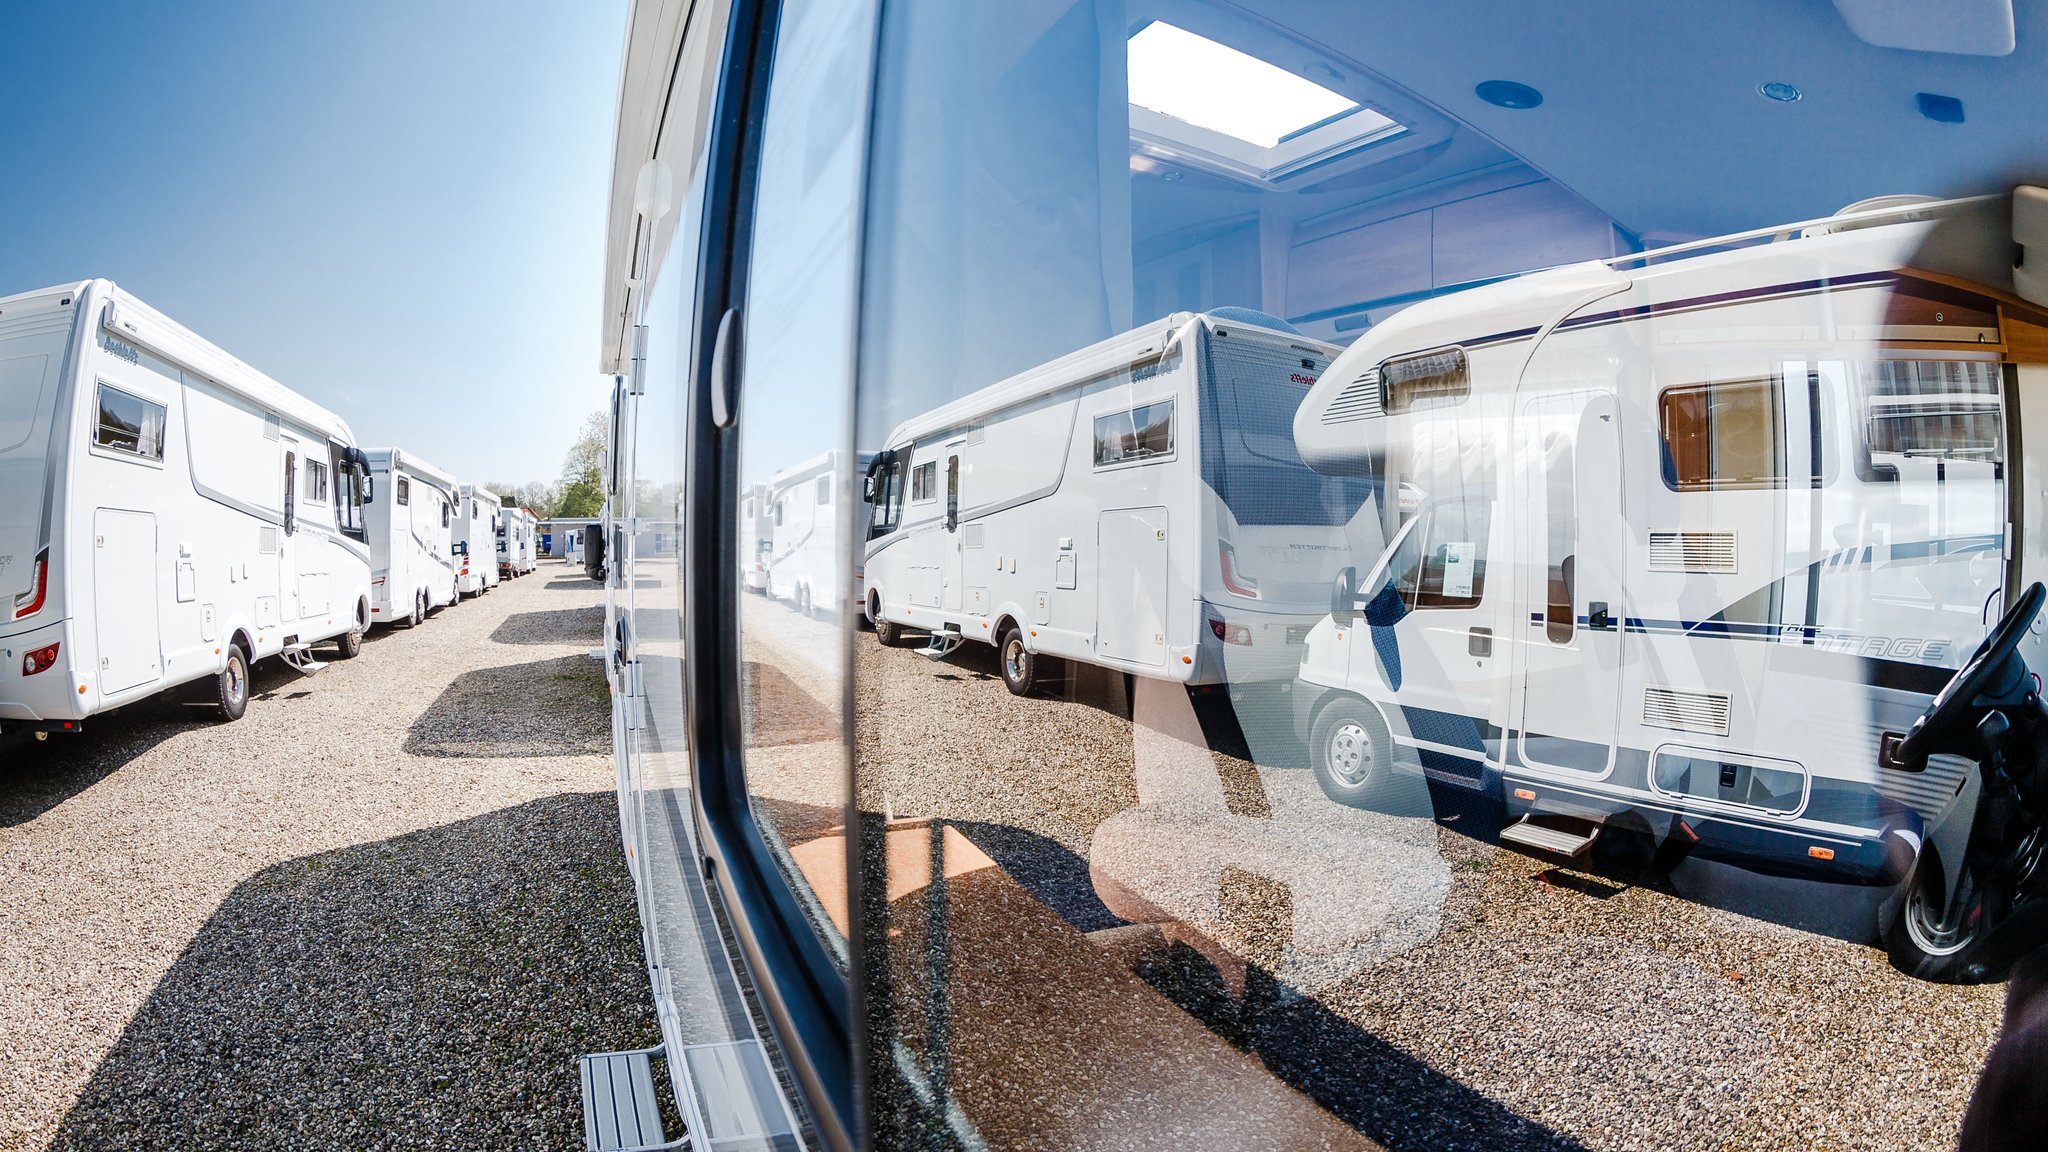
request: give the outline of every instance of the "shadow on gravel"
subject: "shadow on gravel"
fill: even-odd
[[[461,675],[444,690],[411,726],[402,748],[410,755],[441,757],[532,757],[607,753],[611,740],[609,690],[601,663],[580,655],[476,670]]]
[[[86,719],[82,731],[72,734],[54,733],[41,742],[28,733],[0,736],[0,828],[25,824],[78,795],[167,740],[191,728],[222,723],[211,713],[183,705],[177,688]],[[269,707],[303,677],[272,659],[251,669],[250,687],[252,706]]]
[[[633,890],[619,861],[616,804],[608,792],[554,796],[455,824],[278,864],[240,885],[192,940],[92,1076],[50,1147],[63,1150],[167,1149],[581,1147],[577,1054],[651,1045],[658,1040],[649,1011]]]
[[[490,642],[511,645],[572,644],[597,645],[603,638],[604,609],[600,604],[584,608],[521,612],[506,617],[490,635]]]

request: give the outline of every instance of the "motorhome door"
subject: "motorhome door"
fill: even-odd
[[[1610,391],[1584,391],[1531,397],[1518,414],[1515,436],[1526,471],[1518,485],[1522,606],[1514,619],[1527,622],[1518,680],[1517,753],[1530,769],[1605,776],[1611,769],[1618,726],[1619,677],[1627,635],[1623,580],[1624,532],[1617,404]]]

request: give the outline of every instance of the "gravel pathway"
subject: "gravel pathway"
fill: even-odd
[[[1081,669],[1075,686],[1016,700],[996,677],[992,650],[972,643],[939,665],[861,635],[856,644],[860,802],[868,810],[948,820],[1074,927],[1110,941],[1126,923],[1156,923],[1196,945],[1138,961],[1150,983],[1343,1119],[1391,1149],[1950,1149],[1970,1087],[1999,1025],[2003,988],[1938,986],[1904,978],[1869,944],[1792,927],[1713,894],[1762,892],[1795,916],[1846,903],[1846,891],[1708,873],[1691,863],[1673,875],[1569,870],[1496,845],[1498,810],[1454,791],[1417,787],[1404,816],[1352,811],[1326,800],[1306,770],[1253,766],[1220,697],[1199,703],[1140,680],[1133,710],[1120,679]]]
[[[556,564],[535,573],[438,613],[418,630],[375,632],[361,656],[307,680],[272,665],[257,670],[249,713],[234,725],[196,722],[174,703],[152,700],[98,720],[72,741],[0,741],[0,1128],[0,1149],[243,1148],[563,1148],[581,1144],[575,1054],[655,1041],[631,883],[621,865],[602,668],[584,655],[600,636],[601,589]]]

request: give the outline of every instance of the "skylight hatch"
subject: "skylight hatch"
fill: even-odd
[[[1151,21],[1128,39],[1128,97],[1132,110],[1133,139],[1140,152],[1219,170],[1265,183],[1403,131],[1403,126],[1352,98],[1253,55],[1163,21]]]

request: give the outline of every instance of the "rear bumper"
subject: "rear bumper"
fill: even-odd
[[[1248,684],[1292,681],[1300,672],[1308,632],[1325,614],[1294,612],[1261,612],[1204,604],[1199,625],[1197,670],[1192,682],[1199,684]],[[1220,621],[1225,635],[1219,637],[1215,629]]]
[[[89,715],[96,696],[91,678],[75,670],[72,662],[77,652],[69,635],[68,621],[59,621],[0,640],[0,723],[33,725],[80,721]],[[60,645],[59,657],[56,665],[28,677],[21,674],[24,655],[52,644]]]

